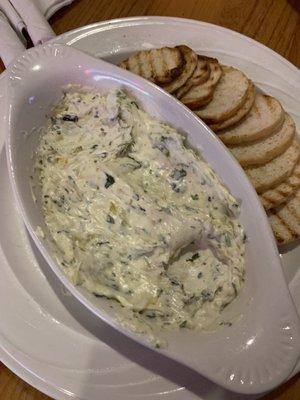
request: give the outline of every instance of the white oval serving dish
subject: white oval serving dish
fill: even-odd
[[[208,128],[190,111],[173,98],[154,85],[128,72],[68,47],[57,45],[47,45],[25,52],[9,69],[7,135],[7,155],[11,181],[23,219],[34,241],[52,269],[70,291],[90,310],[109,324],[139,342],[147,345],[145,338],[127,331],[117,321],[106,300],[97,298],[81,288],[73,286],[53,259],[53,246],[49,240],[40,240],[35,231],[39,225],[47,233],[39,201],[33,201],[30,183],[30,176],[32,172],[32,154],[36,149],[39,138],[39,128],[45,125],[47,114],[61,96],[63,87],[70,83],[96,87],[104,91],[112,87],[124,87],[136,97],[148,113],[186,133],[190,144],[200,149],[204,157],[235,196],[242,199],[241,220],[245,227],[249,239],[246,250],[246,283],[239,297],[224,312],[224,316],[237,319],[232,327],[210,332],[180,330],[167,335],[169,346],[158,351],[184,364],[217,383],[231,390],[243,393],[260,393],[271,389],[287,378],[298,360],[300,349],[300,327],[299,320],[284,279],[276,245],[264,212],[252,187],[241,168],[226,149]]]

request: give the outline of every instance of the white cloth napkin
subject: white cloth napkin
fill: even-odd
[[[25,46],[19,38],[14,30],[11,26],[6,16],[0,11],[0,57],[6,67],[17,55],[21,53],[25,50]]]
[[[8,65],[16,55],[22,51],[19,50],[24,50],[24,39],[22,35],[22,30],[26,28],[34,46],[45,42],[55,36],[55,34],[47,21],[53,14],[61,8],[73,2],[73,0],[0,0],[0,55],[5,65]]]
[[[46,20],[48,18],[55,12],[62,7],[71,3],[73,0],[9,0],[9,1],[20,16],[24,22],[29,35],[34,45],[40,44],[50,39],[55,36],[54,32]]]
[[[44,16],[48,19],[61,8],[70,4],[75,0],[32,0],[40,10]],[[21,1],[23,0],[18,0]]]
[[[20,16],[24,22],[26,26],[27,31],[34,45],[37,45],[45,42],[55,36],[54,32],[48,23],[41,11],[32,0],[9,0],[12,5],[16,11]]]
[[[11,25],[19,36],[22,41],[22,31],[25,27],[25,23],[24,22],[20,16],[16,11],[12,5],[9,0],[0,0],[0,9],[3,14],[5,14]]]

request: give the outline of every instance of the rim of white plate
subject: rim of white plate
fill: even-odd
[[[120,22],[121,24],[127,21],[141,21],[148,20],[150,24],[152,20],[157,20],[161,22],[179,21],[181,22],[205,25],[211,29],[222,31],[225,31],[242,39],[250,42],[256,46],[259,46],[270,54],[283,64],[285,64],[288,68],[292,68],[294,72],[300,73],[299,71],[295,66],[272,50],[260,43],[237,32],[208,23],[192,20],[182,18],[162,17],[132,17],[134,18],[115,19],[98,23],[91,24],[84,27],[78,28],[71,31],[65,33],[50,41],[53,43],[63,40],[67,39],[73,35],[79,34],[85,31],[89,31],[88,35],[92,35],[95,28],[106,27],[104,26],[109,25]],[[80,35],[74,38],[70,41],[66,43],[72,44],[80,40]],[[30,383],[29,380],[22,376],[22,378]],[[45,387],[39,389],[46,392]],[[32,383],[37,387],[39,386],[36,383]],[[22,375],[19,371],[18,375]],[[13,366],[11,369],[14,370]],[[54,394],[50,393],[52,396]],[[1,78],[3,77],[4,73]]]

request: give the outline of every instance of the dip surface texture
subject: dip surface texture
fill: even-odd
[[[236,297],[244,280],[245,246],[245,235],[238,218],[240,206],[206,162],[194,151],[185,146],[185,138],[173,128],[155,119],[140,109],[134,100],[122,91],[115,91],[104,95],[94,91],[74,90],[67,91],[54,111],[45,133],[41,138],[35,164],[42,190],[42,203],[45,220],[51,235],[59,250],[58,262],[75,285],[81,285],[94,294],[117,300],[127,313],[127,323],[135,330],[134,323],[139,324],[139,331],[153,324],[160,328],[205,328],[214,321],[222,309]]]

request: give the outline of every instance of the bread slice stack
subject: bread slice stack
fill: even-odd
[[[300,146],[295,137],[295,124],[291,116],[286,113],[277,99],[259,92],[249,78],[241,71],[236,68],[220,64],[216,59],[197,54],[187,46],[182,45],[171,48],[167,47],[142,51],[131,56],[119,65],[157,84],[179,99],[207,124],[228,148],[244,169],[246,174],[255,188],[266,211],[278,244],[286,244],[294,241],[300,237]]]

